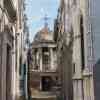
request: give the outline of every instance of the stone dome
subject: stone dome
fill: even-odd
[[[53,32],[48,29],[50,28],[47,27],[42,28],[40,31],[37,32],[34,38],[34,41],[53,41]]]

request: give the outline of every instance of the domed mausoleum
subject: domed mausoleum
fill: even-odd
[[[48,98],[48,96],[52,98],[56,98],[56,92],[54,93],[57,81],[58,81],[57,67],[57,63],[56,48],[56,44],[53,39],[53,32],[49,30],[49,28],[45,26],[45,27],[41,29],[41,30],[37,32],[34,38],[34,40],[31,45],[31,56],[32,60],[30,66],[30,86],[31,94],[32,98],[36,98],[40,96],[42,92],[42,98]]]

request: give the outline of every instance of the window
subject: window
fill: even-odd
[[[19,74],[22,75],[22,59],[21,55],[19,61],[20,63]]]
[[[73,75],[75,72],[75,67],[76,67],[75,63],[73,63]]]
[[[37,66],[36,64],[34,67],[34,70],[38,70],[39,68],[38,64]]]
[[[43,60],[43,68],[45,71],[49,70],[50,66],[50,53],[48,48],[46,47],[44,48],[43,49],[43,56],[42,54]]]
[[[24,75],[26,75],[26,71],[27,71],[25,62],[23,65],[24,69],[23,67],[24,73]]]
[[[83,20],[83,16],[80,16],[80,27],[81,39],[81,57],[82,67],[82,71],[84,69],[85,65],[84,50],[84,29]]]

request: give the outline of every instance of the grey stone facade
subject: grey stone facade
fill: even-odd
[[[31,97],[34,98],[38,98],[40,97],[45,99],[49,98],[53,98],[51,100],[57,96],[56,93],[57,92],[56,87],[58,82],[57,65],[56,49],[56,45],[53,39],[53,31],[52,33],[46,25],[45,27],[38,32],[37,33],[35,36],[33,43],[32,41],[31,50],[31,54],[30,71],[30,85]],[[40,95],[43,94],[42,96]],[[37,90],[37,94],[36,92]]]
[[[54,34],[55,32],[54,37],[54,38],[57,44],[57,56],[59,72],[60,79],[61,91],[61,95],[60,95],[62,99],[63,100],[72,100],[73,98],[73,87],[72,82],[73,84],[72,77],[72,55],[73,51],[72,53],[73,41],[73,30],[71,26],[71,21],[70,8],[67,8],[67,3],[66,5],[64,0],[61,0],[59,9],[58,10],[58,15],[56,20],[55,21]]]
[[[8,0],[8,2],[4,0],[1,0],[0,3],[0,13],[1,11],[0,18],[0,43],[1,41],[0,46],[0,65],[1,69],[0,72],[1,70],[0,75],[1,73],[0,78],[1,76],[0,81],[0,100],[12,100],[13,98],[13,94],[12,96],[13,90],[12,92],[13,85],[13,81],[12,83],[13,77],[12,78],[13,74],[12,63],[12,59],[13,41],[14,41],[13,30],[12,28],[14,24],[13,24],[15,20],[16,16],[16,14],[15,10],[12,5],[10,0],[9,2]],[[11,4],[9,6],[9,7],[8,9],[7,3]],[[9,12],[10,8],[12,12],[12,13]]]
[[[19,1],[21,0],[0,0],[0,69],[1,67],[0,74],[0,100],[15,100],[20,95],[18,94],[19,88],[19,58],[21,50],[21,48],[20,50],[23,40],[21,40],[21,39],[23,35],[23,27],[24,27],[22,23],[23,21],[23,9],[19,9],[17,8],[22,8],[23,4],[23,1],[19,6]]]
[[[94,25],[94,22],[97,20],[94,20],[94,9],[96,13],[96,9],[97,6],[94,6],[95,3],[97,3],[97,1],[89,0],[84,1],[80,0],[61,0],[59,9],[57,19],[55,23],[55,38],[54,38],[57,43],[58,51],[58,63],[61,67],[62,66],[59,72],[60,72],[62,76],[61,79],[63,80],[62,85],[63,83],[62,88],[64,89],[62,93],[64,100],[73,100],[69,97],[73,97],[73,99],[74,100],[94,100],[94,88],[93,75],[94,57],[94,49],[96,54],[96,50],[97,52],[99,48],[98,49],[94,48],[94,36],[96,29]],[[68,92],[68,86],[69,84],[70,90],[72,92]],[[64,65],[64,59],[66,63]],[[68,96],[68,93],[70,93],[70,96]],[[95,18],[96,16],[96,14],[95,13]],[[70,77],[66,77],[69,76],[70,74]],[[73,84],[71,87],[70,86],[72,84]],[[98,41],[97,39],[96,41]],[[69,44],[71,45],[68,45]]]

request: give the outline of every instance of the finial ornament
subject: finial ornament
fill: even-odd
[[[48,20],[50,19],[46,13],[43,19],[44,19],[44,27],[48,27]]]

